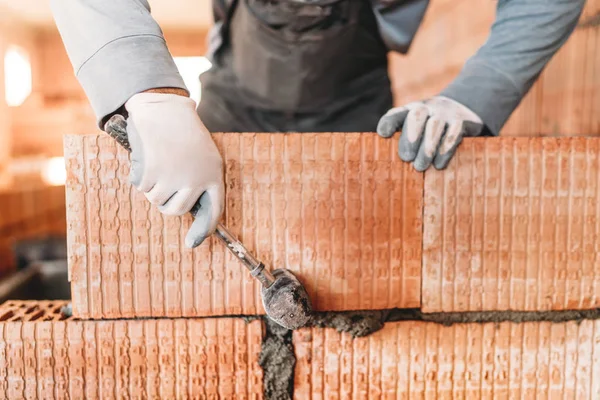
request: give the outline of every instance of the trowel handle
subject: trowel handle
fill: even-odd
[[[226,246],[244,265],[249,270],[253,276],[259,280],[264,287],[269,287],[275,280],[273,276],[265,267],[263,263],[259,261],[251,254],[247,250],[221,223],[218,223],[215,232],[216,235]],[[131,148],[127,133],[127,122],[123,116],[119,114],[115,114],[104,124],[104,130],[124,148],[131,153]],[[195,217],[201,206],[199,200],[189,212]]]

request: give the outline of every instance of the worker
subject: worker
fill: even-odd
[[[446,168],[463,136],[497,135],[550,59],[573,32],[586,0],[497,0],[496,18],[487,40],[443,91],[394,109],[386,55],[390,52],[407,53],[428,8],[429,0],[213,0],[214,25],[210,33],[208,55],[213,67],[201,75],[202,99],[196,106],[180,75],[147,0],[51,0],[55,20],[78,79],[91,103],[100,127],[116,112],[128,119],[128,135],[132,146],[130,182],[166,215],[183,215],[200,199],[201,208],[185,239],[188,247],[198,246],[214,229],[223,212],[224,190],[222,159],[209,132],[271,132],[374,131],[386,138],[401,130],[398,149],[399,157],[421,171]],[[472,23],[470,15],[456,15],[447,30],[459,29],[458,25]],[[436,53],[427,62],[436,63]]]

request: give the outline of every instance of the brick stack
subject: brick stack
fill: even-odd
[[[384,140],[374,134],[219,134],[214,136],[226,162],[227,201],[224,222],[255,253],[270,266],[291,268],[307,287],[317,310],[330,311],[420,308],[425,312],[508,312],[505,323],[468,322],[449,326],[423,321],[390,322],[369,337],[356,338],[331,328],[305,327],[290,335],[296,359],[293,381],[293,398],[414,398],[534,398],[545,396],[596,400],[600,394],[600,336],[600,323],[595,320],[552,322],[552,314],[537,321],[519,323],[510,311],[581,310],[599,308],[600,222],[600,138],[507,138],[465,139],[448,170],[418,173],[397,159],[395,140]],[[66,141],[69,261],[75,316],[62,321],[55,305],[7,304],[0,311],[0,391],[6,398],[25,397],[25,393],[53,393],[58,397],[85,393],[85,398],[140,397],[182,398],[186,397],[265,398],[260,358],[261,342],[270,334],[263,321],[244,322],[237,315],[262,315],[257,285],[217,241],[211,239],[193,251],[182,245],[189,218],[163,217],[127,184],[128,154],[106,136],[69,136]]]
[[[25,302],[6,302],[0,310],[0,356],[2,360],[0,364],[0,397],[5,399],[38,398],[101,399],[131,398],[142,399],[149,398],[176,399],[193,393],[196,398],[259,398],[262,394],[262,375],[257,356],[260,350],[262,330],[260,321],[247,323],[240,319],[160,319],[101,321],[82,321],[62,316],[60,309],[65,304],[54,302]]]
[[[55,234],[65,234],[66,230],[65,217],[65,186],[36,186],[34,187],[22,188],[0,191],[0,276],[14,271],[15,263],[13,245],[20,240]]]

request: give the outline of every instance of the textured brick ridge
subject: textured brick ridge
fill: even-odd
[[[538,322],[534,323],[460,324],[448,327],[433,323],[419,322],[407,322],[389,323],[381,330],[368,337],[352,339],[350,335],[338,333],[335,329],[306,328],[293,333],[296,356],[294,399],[319,398],[357,399],[362,398],[456,398],[471,399],[494,398],[547,398],[600,399],[600,324],[600,320],[563,323]]]
[[[428,171],[425,175],[422,305],[423,312],[499,310],[556,310],[597,308],[600,303],[600,138],[501,138],[497,139],[466,139],[448,169],[443,171]]]
[[[317,310],[375,309],[419,306],[420,291],[422,192],[423,176],[398,159],[394,141],[382,139],[374,134],[216,134],[215,139],[226,162],[226,210],[223,223],[269,266],[286,267],[295,272],[306,286]],[[258,285],[218,241],[212,238],[195,250],[186,249],[183,242],[191,217],[164,217],[127,183],[129,155],[106,135],[66,136],[68,244],[74,315],[84,318],[106,318],[140,316],[200,316],[263,313]]]
[[[166,399],[198,397],[203,398],[263,398],[262,371],[258,363],[263,332],[262,321],[245,322],[237,318],[117,320],[113,321],[46,320],[21,317],[0,322],[0,399],[35,398],[107,399],[112,398],[162,398]],[[36,307],[43,310],[56,310],[55,306],[33,302],[4,304],[0,309],[0,316]]]

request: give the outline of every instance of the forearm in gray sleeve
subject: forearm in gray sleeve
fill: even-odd
[[[82,86],[100,124],[104,117],[121,107],[132,95],[152,88],[163,87],[174,87],[187,90],[167,47],[161,29],[151,15],[149,3],[145,0],[50,0],[51,7],[55,21],[78,80]]]
[[[565,42],[574,30],[586,0],[498,0],[496,19],[486,42],[473,57],[468,60],[458,76],[441,94],[460,102],[478,114],[494,135],[498,135],[501,129],[551,58]]]

